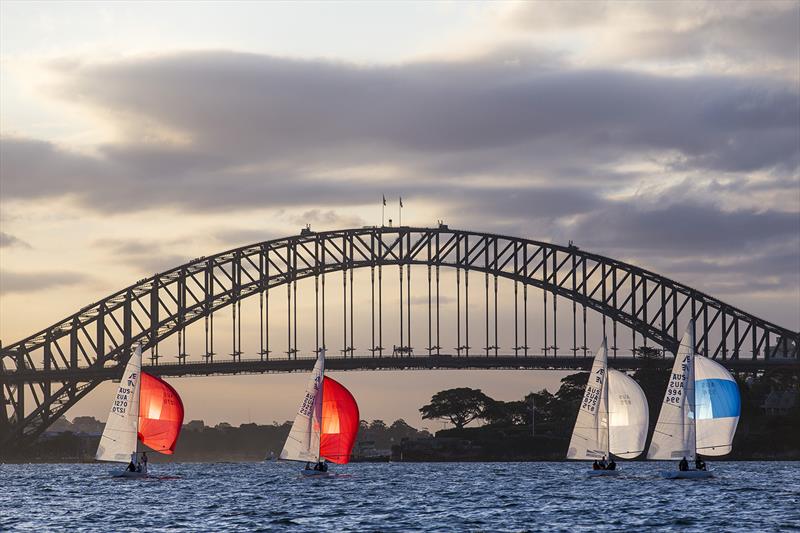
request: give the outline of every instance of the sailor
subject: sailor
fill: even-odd
[[[604,470],[607,469],[607,464],[605,456],[604,455],[599,463],[600,468]]]
[[[612,457],[607,466],[607,470],[615,470],[616,468],[616,464]]]
[[[144,453],[143,451],[141,461],[143,466],[143,470],[146,474],[148,467],[148,458],[145,451]]]
[[[321,467],[321,471],[323,472],[327,472],[328,470],[327,464],[324,462],[320,462]]]
[[[703,460],[698,456],[695,460],[695,466],[696,470],[706,470],[706,466]]]
[[[679,471],[688,471],[689,467],[688,466],[688,462],[685,456],[684,456],[679,463]]]
[[[600,470],[600,468],[599,464],[597,460],[596,459],[593,463],[592,468],[594,470]]]
[[[312,468],[310,462],[306,462],[305,469],[306,470],[311,470]]]
[[[129,464],[127,468],[127,471],[134,472],[136,468],[137,455],[135,451],[131,454],[131,459]]]

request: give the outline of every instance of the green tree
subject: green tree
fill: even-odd
[[[436,393],[432,398],[430,404],[423,406],[420,410],[423,419],[447,419],[458,429],[463,429],[465,425],[482,416],[487,405],[494,401],[479,389],[463,388],[455,388]]]

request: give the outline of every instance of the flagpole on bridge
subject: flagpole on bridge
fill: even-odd
[[[399,197],[399,220],[398,227],[402,226],[402,210],[403,206],[402,197]]]
[[[386,195],[382,195],[382,216],[381,227],[385,227],[385,208],[387,204],[387,202],[385,196]]]

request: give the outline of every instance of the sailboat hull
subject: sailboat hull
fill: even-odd
[[[112,477],[117,478],[124,478],[137,479],[148,478],[148,472],[133,472],[123,469],[115,469],[110,471]]]
[[[713,472],[701,470],[689,470],[687,471],[671,470],[669,471],[661,471],[660,474],[662,478],[667,479],[708,479],[714,477]]]
[[[312,478],[324,478],[331,477],[333,474],[327,471],[322,471],[310,469],[302,469],[301,473],[303,477]]]
[[[592,470],[587,472],[587,477],[615,477],[620,475],[621,471],[619,470]]]

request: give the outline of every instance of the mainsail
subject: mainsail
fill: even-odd
[[[605,392],[607,371],[607,354],[606,339],[596,354],[578,414],[567,454],[567,459],[599,459],[603,456],[607,456],[609,451],[608,408],[607,396]]]
[[[179,436],[184,416],[184,407],[180,397],[173,387],[159,378],[142,371],[141,378],[139,421],[138,435],[141,442],[154,450],[164,454],[172,454]]]
[[[136,453],[139,415],[139,410],[141,363],[142,358],[141,345],[137,345],[126,366],[116,393],[98,448],[96,455],[97,460],[128,463],[131,459],[131,454]]]
[[[609,431],[609,441],[610,453],[618,457],[629,459],[637,457],[644,451],[649,425],[649,414],[646,396],[640,386],[630,377],[623,373],[611,368],[608,372],[608,406],[610,426]]]
[[[730,452],[732,448],[732,443],[740,415],[741,404],[738,386],[732,375],[720,364],[703,356],[696,355],[695,360],[695,371],[696,431],[696,445],[697,453],[710,456],[724,455]]]
[[[325,357],[324,350],[321,350],[308,382],[305,395],[279,458],[283,460],[290,460],[310,462],[318,462],[320,457],[320,437],[322,422],[322,389]]]
[[[680,459],[684,457],[688,460],[694,459],[696,452],[696,427],[694,418],[695,402],[695,357],[694,350],[695,342],[693,324],[690,323],[681,341],[671,373],[659,416],[647,456],[648,459]]]
[[[340,464],[348,463],[356,438],[359,427],[359,412],[357,404],[353,396],[346,388],[336,381],[328,377],[324,377],[323,385],[322,420],[322,427],[320,442],[319,456],[329,461]]]

